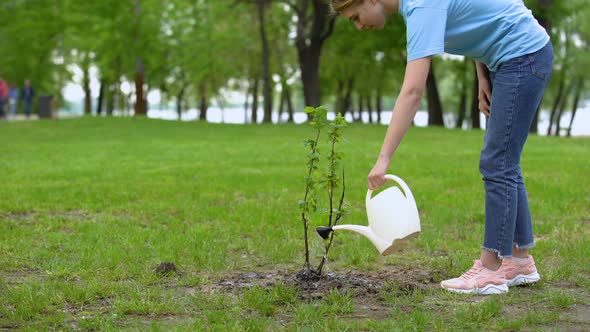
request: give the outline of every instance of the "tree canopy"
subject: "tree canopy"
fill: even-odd
[[[71,81],[75,67],[84,74],[82,85],[86,95],[85,112],[112,112],[116,109],[134,109],[136,114],[145,114],[147,92],[158,89],[165,101],[174,101],[179,114],[189,108],[199,108],[203,120],[209,105],[222,96],[221,91],[234,90],[247,95],[252,104],[252,118],[256,120],[259,99],[264,106],[264,122],[270,122],[269,112],[289,106],[290,111],[320,104],[343,113],[364,110],[379,112],[383,107],[390,109],[399,90],[405,65],[405,27],[399,14],[391,18],[382,32],[358,32],[351,23],[330,12],[325,3],[319,0],[226,0],[214,1],[158,0],[90,1],[6,0],[0,6],[0,76],[21,86],[24,79],[31,79],[39,91],[59,97],[64,86]],[[560,110],[575,103],[573,95],[583,98],[588,86],[584,84],[589,56],[590,26],[587,19],[590,10],[583,0],[527,0],[526,4],[550,33],[556,50],[555,73],[544,105],[558,115]],[[467,61],[442,56],[436,59],[432,77],[445,112],[465,117],[474,82],[471,67]],[[101,84],[99,100],[90,96],[90,69],[95,71]],[[121,91],[123,81],[132,87],[131,91]]]

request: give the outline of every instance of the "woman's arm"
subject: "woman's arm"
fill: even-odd
[[[479,86],[478,98],[479,102],[479,109],[486,117],[489,117],[490,113],[492,94],[491,86],[489,79],[489,72],[486,66],[482,63],[475,61],[476,67]]]
[[[378,159],[374,167],[369,174],[368,179],[368,189],[375,190],[382,186],[386,181],[384,177],[386,173],[394,153],[411,124],[419,107],[423,93],[431,63],[431,56],[410,61],[407,65],[403,85],[395,105],[393,112]]]

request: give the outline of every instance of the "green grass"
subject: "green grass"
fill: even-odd
[[[590,162],[590,140],[530,136],[522,161],[538,244],[533,253],[543,278],[537,286],[513,289],[506,295],[490,297],[457,296],[438,289],[405,289],[393,281],[379,293],[380,315],[364,312],[354,294],[347,289],[333,290],[318,300],[303,296],[299,289],[279,283],[229,291],[210,289],[225,277],[249,271],[295,274],[303,265],[302,227],[297,203],[303,196],[306,154],[302,141],[313,133],[307,125],[247,126],[172,122],[123,118],[85,118],[68,120],[10,123],[0,122],[0,327],[28,330],[62,329],[237,330],[291,330],[298,331],[341,330],[520,330],[590,328],[590,322],[583,317],[590,312]],[[463,273],[477,256],[483,235],[483,187],[477,167],[484,133],[412,127],[392,161],[391,172],[404,178],[412,189],[421,214],[422,233],[404,252],[382,259],[367,239],[351,233],[338,234],[330,254],[330,270],[342,275],[349,271],[378,271],[384,269],[425,269],[436,282],[444,277]],[[365,224],[366,173],[372,168],[386,128],[355,124],[344,130],[348,214],[343,222]],[[181,273],[163,277],[153,272],[160,262],[174,262]],[[312,235],[312,259],[317,265],[321,254],[321,241]],[[318,216],[314,216],[312,228],[325,222]]]

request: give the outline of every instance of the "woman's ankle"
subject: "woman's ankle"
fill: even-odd
[[[490,270],[496,271],[500,268],[502,264],[502,260],[499,258],[497,253],[483,249],[481,251],[480,259],[484,267]]]
[[[514,244],[512,251],[512,256],[518,258],[528,258],[529,254],[528,253],[528,249],[523,249],[519,248],[515,245]]]

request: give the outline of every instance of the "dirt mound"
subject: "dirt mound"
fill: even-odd
[[[351,292],[353,298],[357,299],[370,298],[377,298],[381,291],[397,292],[401,295],[407,295],[416,290],[423,290],[437,288],[440,280],[441,271],[388,269],[375,271],[353,271],[331,272],[318,279],[305,280],[298,277],[296,273],[280,272],[245,272],[228,275],[218,281],[204,286],[203,292],[219,291],[226,292],[234,292],[257,286],[269,288],[279,284],[297,288],[300,292],[303,299],[321,299],[334,289],[341,290],[345,289]]]
[[[258,286],[265,288],[271,288],[279,284],[298,289],[301,299],[305,301],[312,301],[324,299],[334,290],[346,292],[351,296],[356,308],[351,317],[358,318],[370,317],[374,319],[386,318],[390,313],[392,307],[383,300],[384,293],[396,296],[407,296],[419,291],[438,288],[442,276],[447,276],[441,271],[436,271],[397,269],[390,268],[376,271],[347,271],[331,272],[318,279],[310,278],[301,278],[301,273],[275,271],[275,272],[245,272],[227,275],[220,280],[202,286],[200,291],[205,293],[214,292],[228,292],[238,294],[247,289]]]

